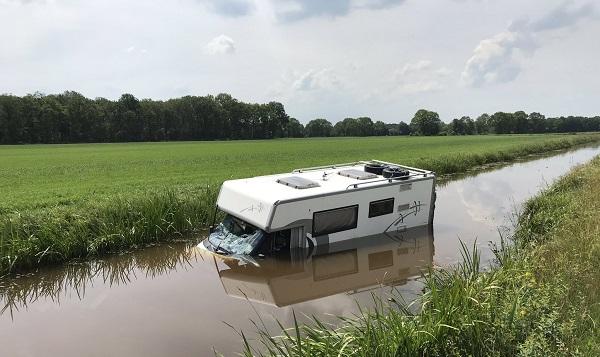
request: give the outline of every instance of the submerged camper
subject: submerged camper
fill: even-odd
[[[354,238],[399,231],[432,223],[435,198],[435,176],[433,172],[382,161],[368,161],[299,169],[288,173],[225,181],[222,186],[217,201],[217,208],[225,214],[224,220],[211,230],[209,237],[200,246],[216,253],[230,255],[247,255],[268,254],[280,251],[288,252],[297,248],[310,248]]]

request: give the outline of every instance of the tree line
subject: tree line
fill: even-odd
[[[512,113],[502,112],[497,112],[492,115],[485,113],[473,120],[468,116],[453,119],[450,123],[444,123],[436,112],[421,109],[417,111],[409,124],[403,121],[398,124],[386,124],[378,121],[373,123],[370,118],[347,118],[333,125],[325,119],[316,119],[307,123],[305,130],[307,136],[312,137],[335,136],[404,135],[426,136],[439,135],[470,135],[548,133],[591,132],[600,131],[600,116],[591,117],[575,116],[547,118],[542,114],[535,112],[528,114],[522,111]]]
[[[545,133],[588,132],[600,131],[600,116],[590,117],[574,116],[546,118],[543,114],[533,112],[528,114],[523,111],[511,112],[497,112],[491,115],[486,113],[482,114],[474,120],[467,116],[456,118],[447,124],[441,121],[438,113],[422,109],[415,114],[409,126],[411,135],[464,135],[487,134],[512,134]]]
[[[281,103],[271,102],[266,104],[244,103],[227,94],[220,94],[216,96],[190,96],[164,101],[159,101],[147,99],[139,100],[131,94],[123,94],[118,100],[114,101],[103,98],[89,99],[76,92],[69,91],[58,95],[43,95],[38,93],[21,97],[10,95],[0,95],[0,143],[5,144],[34,143],[62,143],[199,140],[234,139],[264,139],[303,135],[303,133],[288,132],[288,127],[295,131],[294,121],[290,119]]]
[[[491,115],[484,113],[474,120],[466,116],[444,123],[436,112],[422,109],[416,112],[409,125],[403,121],[397,124],[374,121],[370,117],[346,118],[334,124],[322,118],[312,120],[305,126],[294,118],[289,117],[281,103],[271,102],[265,104],[245,103],[225,94],[202,96],[189,96],[163,101],[146,99],[140,100],[130,94],[123,94],[117,101],[103,98],[89,99],[76,92],[68,91],[57,95],[32,94],[24,96],[0,95],[0,144],[112,142],[248,139],[264,139],[290,137],[371,136],[406,135],[463,135],[486,134],[578,132],[600,131],[600,117],[584,117],[576,116],[548,118],[539,113],[527,113],[520,111],[513,113],[498,112]]]

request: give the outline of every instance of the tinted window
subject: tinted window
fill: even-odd
[[[388,214],[393,213],[394,209],[394,198],[390,198],[388,199],[380,200],[371,202],[369,206],[369,218]]]
[[[358,211],[358,205],[354,205],[325,211],[317,212],[313,213],[313,236],[318,236],[353,229],[357,227]]]

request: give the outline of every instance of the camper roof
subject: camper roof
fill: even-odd
[[[321,195],[352,190],[358,188],[388,185],[390,181],[381,176],[364,173],[364,165],[368,162],[355,162],[355,163],[300,169],[288,173],[225,181],[222,186],[218,201],[219,208],[261,228],[265,228],[272,207],[278,202],[301,199]],[[403,182],[407,183],[430,175],[432,172],[405,166],[377,161],[377,163],[393,165],[411,171],[408,179],[401,181],[394,180],[393,182]]]

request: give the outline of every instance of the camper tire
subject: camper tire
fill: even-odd
[[[409,178],[410,172],[407,170],[396,167],[390,167],[383,169],[382,173],[384,178],[396,179],[400,179],[405,180]]]
[[[383,172],[386,167],[387,169],[387,165],[385,165],[374,163],[367,163],[366,165],[365,163],[364,170],[365,172],[372,173],[378,175],[382,175]]]

